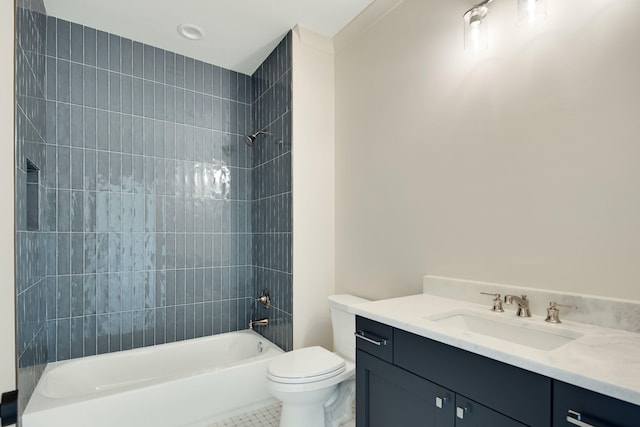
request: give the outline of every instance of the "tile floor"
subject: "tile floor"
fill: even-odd
[[[209,427],[278,427],[281,413],[281,403],[276,403],[276,404],[230,418],[210,425]],[[348,423],[346,427],[353,427],[356,422]],[[352,409],[355,416],[355,401]]]
[[[227,419],[211,425],[210,427],[278,427],[281,410],[281,404],[279,403],[273,405],[240,415]]]

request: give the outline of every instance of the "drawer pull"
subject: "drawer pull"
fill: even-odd
[[[355,332],[355,336],[358,338],[375,345],[378,346],[384,346],[388,345],[388,340],[385,339],[374,335],[369,333],[368,337],[366,332],[362,330],[358,330],[360,331]]]
[[[579,412],[571,410],[568,410],[568,414],[566,418],[567,422],[574,425],[582,427],[596,427],[583,421],[583,416]]]

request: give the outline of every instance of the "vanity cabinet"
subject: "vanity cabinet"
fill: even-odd
[[[635,405],[563,382],[553,380],[553,427],[566,427],[578,425],[584,427],[640,427],[640,406]]]
[[[520,376],[512,377],[513,372],[487,372],[487,366],[481,361],[474,367],[474,360],[456,358],[440,352],[441,348],[425,349],[424,345],[441,344],[358,316],[355,329],[363,332],[366,339],[357,339],[356,366],[356,393],[357,427],[393,427],[398,426],[453,427],[499,427],[548,426],[550,417],[548,398],[551,387],[550,381],[543,381],[546,392],[546,406],[519,401],[537,391],[538,384],[532,385],[532,391],[523,391],[529,384]],[[506,383],[518,389],[508,388],[502,391],[511,395],[503,401],[493,397]],[[522,410],[526,423],[513,416]],[[545,420],[537,424],[531,423],[531,419]],[[499,379],[502,374],[512,376],[508,379]],[[501,411],[486,404],[494,403]],[[512,395],[514,391],[518,391],[520,397]],[[471,354],[455,348],[456,352]],[[451,376],[441,374],[450,372]],[[547,414],[541,416],[537,411]]]
[[[356,331],[364,336],[356,339],[356,427],[521,427],[525,426],[536,427],[640,427],[640,407],[541,375],[358,316],[356,320]]]

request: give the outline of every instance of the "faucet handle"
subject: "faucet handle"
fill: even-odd
[[[494,293],[480,292],[480,294],[485,295],[492,296],[494,297],[493,302],[493,306],[491,310],[495,312],[504,312],[504,310],[502,306],[502,302],[501,295],[498,293]]]
[[[577,306],[573,305],[560,304],[552,301],[547,309],[547,317],[545,318],[545,322],[557,324],[561,323],[559,316],[559,311],[558,307],[562,307],[575,309],[579,308]]]

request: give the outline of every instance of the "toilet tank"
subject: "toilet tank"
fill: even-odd
[[[332,295],[328,297],[331,316],[333,332],[334,351],[351,361],[355,361],[355,315],[348,312],[350,306],[368,302],[369,300],[346,294],[341,294],[337,295]]]

